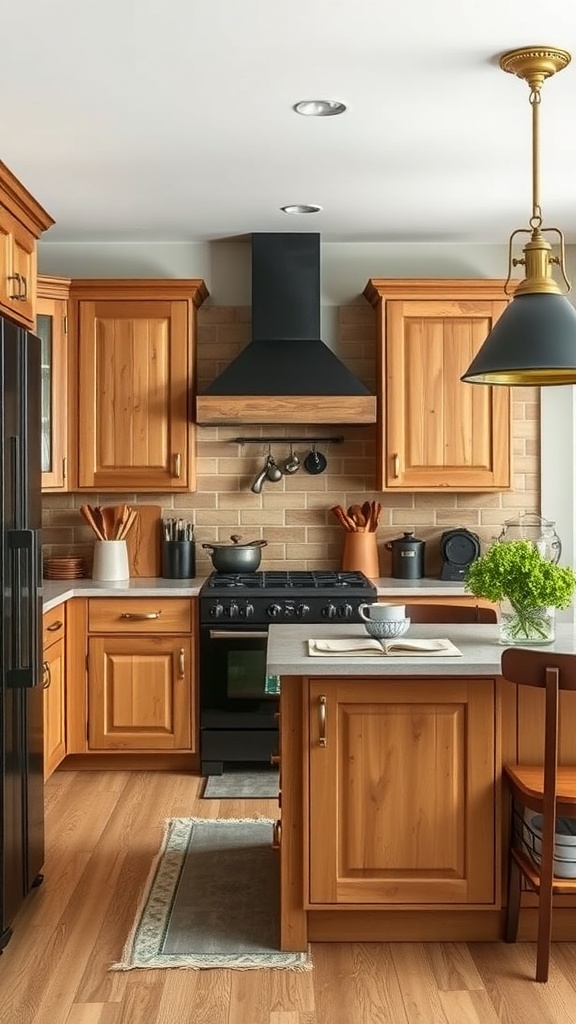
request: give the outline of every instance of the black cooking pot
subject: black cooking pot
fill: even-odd
[[[402,537],[387,543],[386,547],[392,552],[392,577],[402,579],[421,579],[424,575],[424,562],[425,542],[414,537],[413,532],[405,532]]]
[[[260,565],[262,548],[268,544],[266,540],[257,540],[244,544],[240,543],[241,538],[235,535],[231,535],[232,544],[217,544],[205,543],[201,546],[210,551],[214,569],[218,572],[229,573],[243,573],[256,571]]]

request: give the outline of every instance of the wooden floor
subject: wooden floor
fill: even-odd
[[[107,966],[118,958],[133,919],[138,896],[160,842],[165,818],[175,816],[236,817],[276,817],[275,801],[205,801],[198,799],[199,779],[183,774],[132,772],[58,772],[47,783],[47,853],[44,884],[32,894],[15,923],[14,934],[0,961],[0,1024],[499,1024],[576,1024],[576,944],[555,944],[549,984],[533,983],[534,945],[525,944],[315,944],[312,949],[314,968],[312,972],[163,970],[110,972]]]

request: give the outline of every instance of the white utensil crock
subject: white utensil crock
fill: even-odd
[[[126,540],[105,540],[95,542],[92,579],[102,581],[116,581],[129,579],[129,564]]]

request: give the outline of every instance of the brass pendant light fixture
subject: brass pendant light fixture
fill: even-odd
[[[508,295],[514,291],[514,297],[497,322],[461,380],[470,383],[510,385],[555,385],[576,383],[576,311],[564,293],[571,289],[565,270],[565,253],[564,236],[558,228],[543,227],[539,193],[539,116],[542,82],[570,64],[571,55],[564,50],[536,46],[509,51],[500,58],[500,67],[505,71],[516,75],[529,83],[532,112],[532,179],[533,191],[532,212],[529,229],[516,229],[510,237],[508,275],[505,291]],[[512,248],[515,237],[520,234],[527,234],[531,237],[522,250],[523,258],[512,258]],[[525,268],[525,278],[512,290],[510,286],[513,267],[520,265]],[[564,291],[552,277],[552,265],[558,265],[565,285]],[[555,255],[545,233],[555,235],[560,254]]]

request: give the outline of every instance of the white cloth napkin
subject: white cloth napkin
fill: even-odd
[[[410,639],[382,640],[368,637],[364,638],[336,639],[308,639],[308,651],[310,656],[320,657],[365,656],[418,656],[425,657],[436,656],[440,657],[453,656],[462,656],[462,652],[447,638],[418,640]]]

